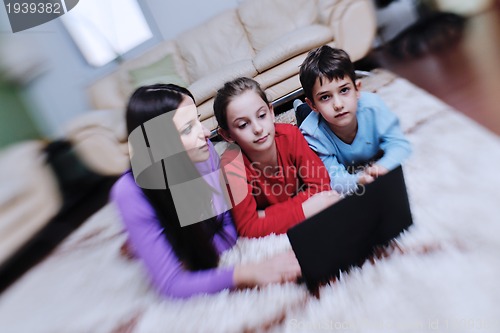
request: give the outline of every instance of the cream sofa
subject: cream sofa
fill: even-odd
[[[376,20],[372,0],[243,0],[238,7],[223,12],[200,25],[179,35],[176,39],[165,41],[138,57],[124,62],[112,73],[100,79],[87,89],[94,109],[123,109],[129,96],[136,86],[160,81],[179,83],[187,87],[194,95],[205,126],[212,130],[216,125],[212,109],[214,96],[223,83],[239,76],[252,77],[262,85],[271,100],[275,101],[300,88],[298,77],[299,66],[309,50],[325,44],[345,49],[354,61],[363,57],[371,47],[376,32]]]

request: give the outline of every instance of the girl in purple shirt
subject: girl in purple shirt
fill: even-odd
[[[300,274],[300,268],[292,251],[277,255],[265,261],[222,268],[217,268],[220,254],[235,244],[237,236],[219,172],[219,157],[208,139],[209,131],[201,125],[192,94],[184,88],[170,84],[158,84],[139,88],[132,94],[127,107],[126,118],[132,169],[124,174],[112,188],[111,199],[117,206],[128,234],[128,245],[133,254],[143,262],[153,284],[160,293],[167,296],[183,298],[202,293],[213,293],[226,289],[260,286],[270,283],[294,281]]]

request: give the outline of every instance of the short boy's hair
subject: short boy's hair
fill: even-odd
[[[342,79],[346,76],[350,77],[354,84],[356,77],[354,66],[349,56],[344,50],[324,45],[309,52],[306,58],[300,66],[300,81],[304,91],[305,96],[313,103],[313,86],[318,78],[321,85],[323,80],[326,77],[329,81]]]

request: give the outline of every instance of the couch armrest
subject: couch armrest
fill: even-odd
[[[125,110],[121,109],[117,110],[98,110],[90,111],[85,114],[78,117],[68,124],[65,129],[65,138],[70,141],[82,162],[91,170],[99,175],[110,176],[119,175],[128,169],[129,165],[128,147],[127,140],[127,133],[125,121]]]
[[[120,175],[130,167],[129,155],[127,142],[120,141],[113,132],[102,128],[87,128],[73,135],[69,139],[78,157],[84,164],[87,168],[96,173],[103,176],[116,176]]]
[[[320,0],[319,4],[321,13],[320,18],[323,23],[329,25],[333,32],[335,40],[336,47],[344,49],[350,56],[352,61],[357,61],[366,55],[371,48],[376,32],[376,26],[377,26],[375,9],[371,0]]]

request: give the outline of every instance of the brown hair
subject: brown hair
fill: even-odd
[[[225,83],[223,87],[217,91],[217,94],[214,101],[214,114],[218,123],[219,127],[225,130],[228,130],[227,115],[227,107],[234,98],[249,90],[256,92],[266,104],[269,104],[268,98],[258,82],[252,79],[245,77],[241,77]]]

